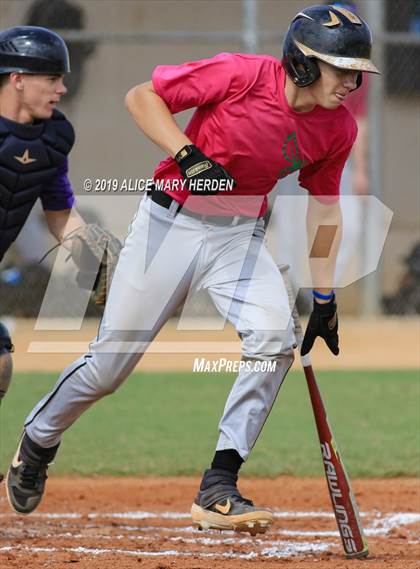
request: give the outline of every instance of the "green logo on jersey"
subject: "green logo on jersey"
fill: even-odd
[[[299,155],[299,150],[297,138],[295,130],[287,136],[282,146],[282,152],[284,159],[292,165],[283,168],[280,172],[280,177],[283,177],[292,172],[301,168],[303,163],[303,159]]]

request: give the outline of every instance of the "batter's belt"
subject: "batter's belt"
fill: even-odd
[[[221,226],[234,226],[249,222],[255,222],[256,218],[254,217],[237,215],[233,216],[202,215],[191,211],[187,209],[181,204],[177,203],[176,215],[182,210],[182,214],[193,218],[205,223]],[[175,200],[163,191],[159,191],[152,187],[147,193],[152,200],[152,201],[169,210]]]

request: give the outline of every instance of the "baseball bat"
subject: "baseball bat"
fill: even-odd
[[[301,361],[309,392],[321,448],[321,454],[331,501],[346,557],[350,559],[367,557],[369,552],[360,519],[358,508],[345,467],[329,422],[325,408],[312,366],[309,354],[301,357]],[[287,273],[288,266],[280,266],[287,291],[294,321],[296,339],[300,349],[303,338],[303,332]]]
[[[358,508],[344,464],[332,431],[321,395],[316,380],[312,365],[304,362],[302,357],[302,364],[308,387],[316,424],[321,448],[321,453],[330,496],[344,550],[347,558],[359,558],[366,557],[369,553],[359,516]]]

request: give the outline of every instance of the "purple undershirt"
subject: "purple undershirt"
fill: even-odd
[[[48,210],[58,211],[72,208],[75,201],[75,199],[71,185],[68,176],[68,158],[66,157],[62,165],[58,169],[54,178],[42,191],[40,196],[43,209]]]

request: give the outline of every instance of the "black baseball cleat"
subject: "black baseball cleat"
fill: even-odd
[[[59,445],[49,448],[45,448],[41,447],[31,440],[27,434],[24,434],[12,462],[7,474],[6,485],[7,496],[10,505],[17,513],[24,514],[28,514],[34,511],[41,501],[44,492],[47,476],[46,472],[49,465],[55,457]]]
[[[207,469],[204,474],[200,489],[191,509],[192,523],[202,529],[233,530],[239,532],[247,532],[253,535],[266,532],[274,520],[274,515],[270,510],[262,508],[256,508],[251,500],[243,498],[236,486],[238,476],[230,472],[219,469]]]

